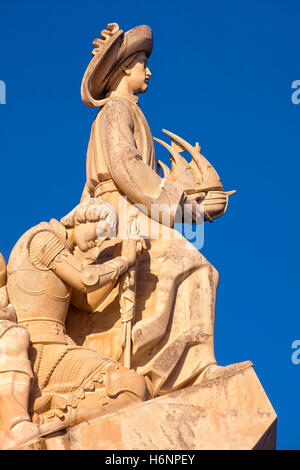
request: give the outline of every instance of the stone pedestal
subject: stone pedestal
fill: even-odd
[[[231,365],[224,376],[171,393],[108,416],[72,427],[63,435],[46,439],[39,447],[51,450],[57,449],[86,450],[164,450],[241,449],[275,449],[276,441],[276,414],[255,373],[251,361]]]

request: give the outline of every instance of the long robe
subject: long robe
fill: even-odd
[[[153,139],[147,122],[134,98],[112,93],[108,102],[100,110],[93,124],[87,155],[87,180],[83,198],[102,196],[116,208],[120,221],[118,237],[123,238],[129,225],[134,221],[138,223],[139,233],[147,238],[147,250],[138,257],[136,268],[136,301],[135,322],[132,333],[132,367],[151,378],[156,395],[176,389],[187,383],[209,364],[215,363],[213,338],[214,332],[215,303],[218,274],[211,264],[185,239],[172,228],[176,211],[183,195],[181,190],[156,173]],[[78,310],[71,316],[68,323],[75,339],[81,338],[84,343],[109,357],[120,357],[121,337],[121,325],[116,285],[101,305],[93,306],[94,312],[87,317],[82,316]],[[162,210],[161,215],[151,214],[151,208],[159,203]],[[133,205],[142,205],[140,211],[135,210]],[[107,256],[113,256],[108,247]],[[76,336],[76,330],[82,333]]]

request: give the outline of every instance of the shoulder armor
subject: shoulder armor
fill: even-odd
[[[45,230],[41,230],[33,236],[29,243],[28,250],[29,256],[32,263],[38,268],[44,270],[48,270],[51,262],[61,251],[65,249],[63,242],[51,231]]]

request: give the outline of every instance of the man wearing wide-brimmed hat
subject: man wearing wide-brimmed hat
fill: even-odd
[[[147,26],[138,26],[125,33],[115,23],[109,25],[107,30],[102,31],[102,38],[94,41],[93,57],[85,73],[82,83],[82,99],[86,105],[100,108],[92,127],[87,156],[87,180],[82,199],[102,196],[115,207],[121,220],[126,212],[132,214],[133,205],[142,205],[139,215],[140,234],[148,238],[148,250],[139,256],[137,268],[137,290],[135,322],[132,332],[132,367],[151,378],[155,395],[167,392],[210,376],[219,376],[225,368],[217,367],[214,352],[214,324],[216,291],[218,280],[218,273],[210,263],[185,239],[171,228],[169,238],[161,236],[166,219],[173,226],[176,209],[190,203],[195,204],[179,187],[156,173],[153,139],[147,122],[138,104],[137,94],[146,92],[151,74],[147,62],[153,47],[152,30]],[[103,344],[109,344],[109,355],[118,356],[117,350],[120,345],[116,339],[116,329],[121,328],[120,320],[113,315],[110,323],[111,310],[99,307],[103,327],[98,337],[103,339]],[[159,216],[150,212],[154,205],[159,205],[161,211]],[[157,233],[158,239],[149,235],[149,226]]]

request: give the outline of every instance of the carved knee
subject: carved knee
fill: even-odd
[[[171,241],[169,248],[167,252],[167,258],[171,259],[173,263],[175,263],[180,270],[182,274],[184,273],[191,272],[199,268],[203,263],[203,257],[199,251],[190,243],[186,240],[182,239],[172,240]]]
[[[121,393],[128,392],[134,395],[141,401],[145,400],[146,392],[146,382],[143,376],[139,374],[133,370],[130,370],[121,365],[117,363],[114,363],[109,366],[106,371],[106,392],[109,397],[115,397]]]
[[[28,352],[30,337],[29,332],[23,327],[21,327],[16,324],[16,327],[13,327],[7,330],[1,338],[2,343],[5,345],[5,351],[8,356],[16,357],[17,356],[28,356]]]

